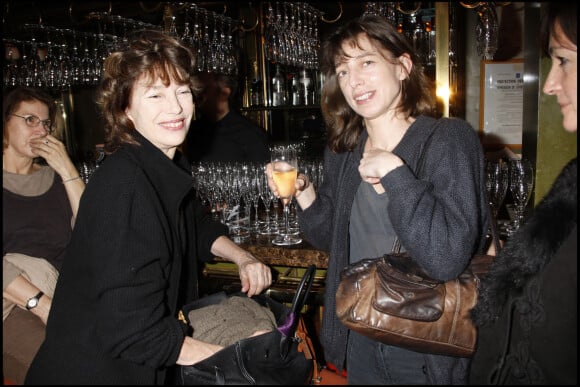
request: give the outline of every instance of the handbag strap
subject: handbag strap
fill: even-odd
[[[299,284],[293,299],[291,307],[285,322],[277,328],[278,330],[286,336],[290,337],[294,335],[298,324],[298,316],[304,305],[307,297],[313,284],[316,270],[316,266],[312,263],[306,270]]]

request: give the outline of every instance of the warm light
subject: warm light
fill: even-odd
[[[448,86],[438,86],[436,90],[436,96],[444,100],[445,101],[449,101],[450,96],[451,94],[450,90]]]

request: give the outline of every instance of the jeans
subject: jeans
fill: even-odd
[[[381,343],[351,331],[349,335],[346,364],[348,385],[396,385],[429,384],[426,372],[426,364],[424,354]]]

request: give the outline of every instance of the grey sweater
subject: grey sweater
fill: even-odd
[[[387,193],[389,202],[385,216],[389,216],[394,229],[403,246],[417,261],[429,275],[436,279],[445,280],[457,277],[467,266],[472,255],[483,250],[488,221],[484,182],[484,158],[482,148],[474,129],[463,120],[450,118],[435,119],[421,115],[410,127],[394,151],[405,163],[383,177],[381,182]],[[327,149],[325,153],[323,182],[312,205],[304,211],[299,210],[299,222],[307,240],[317,248],[328,251],[330,255],[328,271],[326,277],[325,304],[321,336],[325,360],[342,370],[345,361],[348,330],[336,318],[335,295],[341,271],[349,263],[349,222],[353,200],[361,181],[358,168],[367,134],[363,132],[357,148],[351,152],[336,154]],[[436,355],[426,355],[426,361],[435,374],[427,376],[435,383],[465,383],[467,359],[455,358]],[[425,154],[423,175],[429,180],[418,180],[414,173],[425,142],[434,129],[433,136]]]

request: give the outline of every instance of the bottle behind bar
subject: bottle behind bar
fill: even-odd
[[[303,105],[303,94],[304,96],[302,89],[303,84],[299,82],[299,75],[298,73],[294,73],[292,79],[292,105],[295,106]]]
[[[258,69],[258,65],[255,60],[253,63],[253,77],[251,83],[251,96],[250,98],[251,106],[259,106],[263,104],[262,97],[263,88],[262,81]]]
[[[313,90],[314,86],[308,70],[303,69],[300,74],[300,80],[299,78],[300,85],[300,89],[303,94],[301,100],[302,104],[307,105],[312,105],[314,102],[314,94]]]
[[[276,72],[272,80],[272,106],[282,106],[286,104],[286,94],[285,79],[281,71],[279,63],[276,66]]]

